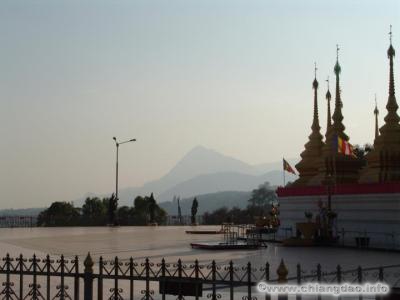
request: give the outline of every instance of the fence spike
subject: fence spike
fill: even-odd
[[[197,278],[199,275],[199,271],[200,267],[199,266],[199,262],[197,258],[195,261],[194,269],[195,267],[195,277]]]
[[[362,283],[362,269],[360,265],[357,269],[358,277],[358,282],[361,283]]]
[[[93,271],[93,267],[94,263],[90,254],[90,253],[89,251],[86,257],[84,262],[85,272],[89,272],[92,273]]]
[[[299,284],[301,284],[301,265],[298,263],[296,267],[297,273],[297,284],[301,285]]]
[[[321,274],[322,276],[321,271],[321,266],[318,262],[317,267],[317,279],[319,283],[321,280]]]
[[[283,259],[281,259],[281,261],[277,270],[278,280],[279,283],[286,283],[287,281],[288,270],[287,267],[286,267]]]
[[[383,272],[383,268],[381,266],[379,269],[379,278],[380,282],[383,282],[384,278]]]
[[[342,277],[341,266],[339,265],[338,264],[336,269],[337,273],[337,279],[338,283],[341,283],[342,279]]]

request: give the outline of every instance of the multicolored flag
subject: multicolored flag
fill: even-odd
[[[294,170],[287,161],[283,158],[283,170],[293,174],[296,175],[296,172]]]
[[[340,137],[336,135],[334,135],[333,139],[333,150],[338,152],[342,154],[351,156],[356,157],[353,146],[348,142]]]

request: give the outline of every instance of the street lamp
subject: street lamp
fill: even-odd
[[[123,144],[131,142],[135,142],[136,140],[137,139],[132,139],[122,142],[118,142],[116,138],[117,137],[113,137],[114,142],[115,140],[116,150],[116,201],[118,201],[119,200],[118,195],[118,165],[119,147],[122,143]]]

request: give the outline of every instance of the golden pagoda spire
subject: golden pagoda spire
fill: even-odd
[[[321,156],[318,162],[318,173],[308,183],[308,185],[318,185],[325,184],[328,176],[332,176],[334,174],[335,181],[337,184],[358,182],[359,176],[359,171],[362,166],[362,161],[352,156],[347,155],[347,156],[337,152],[337,147],[335,144],[335,137],[338,136],[347,142],[350,138],[344,133],[345,127],[343,124],[342,105],[340,82],[341,67],[339,63],[339,46],[336,44],[336,62],[334,67],[334,71],[336,79],[336,91],[334,112],[332,116],[332,124],[329,126],[330,107],[328,105],[328,124],[326,134],[325,144],[322,149]],[[327,95],[328,104],[330,97],[330,91]]]
[[[339,49],[340,51],[339,45],[336,45],[336,53],[337,58],[336,63],[334,67],[334,69],[336,80],[336,88],[335,103],[335,107],[334,112],[332,117],[333,121],[333,126],[336,134],[347,141],[349,139],[347,135],[344,133],[345,127],[342,122],[343,120],[342,110],[343,104],[341,98],[340,79],[341,67],[339,63]]]
[[[326,136],[328,135],[328,131],[332,125],[331,107],[330,104],[331,100],[331,96],[329,84],[329,75],[326,81],[327,83],[327,91],[326,95],[327,105],[327,123]]]
[[[379,136],[379,132],[378,119],[379,111],[377,105],[377,98],[375,93],[375,107],[374,111],[375,119],[375,139]]]
[[[322,148],[324,144],[322,140],[323,138],[320,132],[320,129],[318,113],[318,95],[317,91],[319,85],[316,76],[317,67],[315,62],[314,65],[314,79],[312,85],[314,91],[313,112],[313,119],[311,129],[313,130],[309,136],[309,141],[305,145],[305,149],[300,155],[302,159],[297,165],[296,163],[296,168],[299,172],[299,178],[292,184],[295,186],[300,186],[307,185],[309,180],[318,174],[318,163],[320,159],[321,155]]]
[[[387,104],[386,108],[388,112],[385,118],[385,124],[381,130],[385,131],[389,128],[398,125],[400,119],[397,113],[398,106],[395,95],[394,73],[393,66],[393,59],[395,55],[395,51],[392,45],[392,27],[390,24],[390,30],[389,34],[390,38],[390,45],[387,53],[389,60],[389,64],[390,68],[389,73],[389,95]]]
[[[397,112],[398,106],[395,95],[393,60],[395,55],[395,51],[392,45],[392,28],[391,25],[389,34],[390,40],[390,45],[387,51],[387,55],[389,60],[389,92],[387,104],[386,103],[387,114],[384,119],[384,125],[379,130],[379,135],[375,138],[374,145],[374,149],[366,155],[367,161],[367,167],[363,170],[359,180],[361,183],[382,182],[387,182],[400,181],[400,123],[399,125],[400,118]]]
[[[313,133],[319,134],[320,136],[320,129],[318,113],[318,103],[317,98],[318,82],[316,78],[316,73],[317,69],[316,62],[314,62],[314,79],[313,83],[314,95],[314,106],[313,121],[311,129],[312,129]]]

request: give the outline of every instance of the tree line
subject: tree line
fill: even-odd
[[[274,191],[268,182],[267,182],[252,191],[251,197],[248,201],[248,204],[246,208],[242,209],[235,207],[229,209],[225,207],[222,207],[212,212],[206,212],[203,216],[203,224],[208,225],[219,225],[222,223],[249,224],[254,224],[258,219],[271,217],[271,212],[276,213],[274,212],[278,205],[277,202],[277,197]]]
[[[133,207],[125,206],[117,207],[117,200],[113,194],[110,198],[105,198],[101,199],[97,197],[90,198],[86,198],[85,202],[81,208],[75,207],[71,202],[53,202],[50,206],[38,215],[37,226],[94,226],[117,225],[139,225],[157,224],[161,225],[165,224],[167,215],[165,211],[159,207],[154,198],[153,193],[149,196],[137,196],[133,202]]]
[[[158,205],[152,192],[151,196],[137,196],[133,202],[133,206],[124,206],[118,207],[118,202],[114,194],[110,197],[101,199],[97,197],[86,198],[82,208],[76,207],[70,202],[53,202],[50,206],[38,215],[37,226],[94,226],[117,225],[127,226],[154,225],[152,224],[165,225],[167,220],[167,212]],[[252,191],[251,197],[248,201],[248,205],[244,210],[236,207],[229,209],[225,207],[220,208],[212,212],[206,212],[203,216],[203,224],[208,225],[219,225],[224,222],[240,224],[252,224],[261,217],[270,217],[272,208],[277,207],[277,198],[274,190],[270,187],[269,183],[265,183]],[[196,216],[198,211],[199,203],[195,197],[192,202],[191,213],[191,221],[192,225],[196,225]],[[178,198],[178,212],[179,224],[182,224],[182,216]]]

